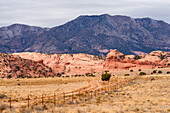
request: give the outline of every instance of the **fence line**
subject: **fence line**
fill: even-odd
[[[41,99],[41,101],[41,102],[43,106],[46,100],[44,100],[48,97],[49,97],[49,103],[50,101],[50,97],[54,99],[51,100],[53,100],[53,104],[56,105],[56,100],[58,105],[59,103],[60,102],[64,104],[66,103],[66,99],[69,98],[67,99],[71,98],[71,102],[73,103],[74,99],[74,97],[77,98],[81,101],[81,96],[87,97],[91,99],[94,97],[96,97],[96,96],[106,92],[106,91],[109,92],[113,91],[129,84],[133,82],[133,80],[135,80],[140,76],[136,76],[131,78],[125,80],[125,79],[121,81],[115,83],[114,85],[110,84],[110,83],[109,81],[109,85],[106,86],[98,89],[92,90],[87,90],[86,92],[85,88],[83,88],[84,90],[85,91],[81,90],[83,91],[79,90],[79,91],[77,90],[73,92],[73,90],[70,95],[70,92],[68,93],[63,92],[61,95],[61,93],[57,93],[57,96],[56,93],[55,92],[53,96],[45,96],[42,94],[41,98],[39,98],[37,101],[40,99]],[[30,101],[33,99],[31,99],[29,94],[28,93],[28,98],[26,99],[27,101],[27,107],[30,108]],[[9,101],[9,107],[11,111],[12,109],[12,99],[10,96]],[[59,97],[63,97],[63,102],[62,102],[61,98]],[[36,105],[36,101],[37,100],[33,101]],[[61,101],[59,101],[60,99]],[[56,98],[57,97],[57,100]]]

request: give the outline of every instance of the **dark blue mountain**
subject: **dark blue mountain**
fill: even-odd
[[[141,52],[148,53],[155,50],[170,51],[170,25],[162,21],[154,20],[150,18],[140,18],[134,19],[130,17],[117,15],[115,16],[111,16],[107,14],[102,15],[86,16],[81,16],[63,25],[51,28],[44,28],[38,27],[19,24],[14,24],[10,26],[0,28],[0,52],[6,53],[23,52],[32,52],[55,53],[85,53],[97,55],[106,55],[110,49],[117,49],[123,53],[128,54],[135,54]]]

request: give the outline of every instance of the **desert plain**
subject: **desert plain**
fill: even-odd
[[[141,72],[138,70],[134,70],[132,73],[130,70],[122,71],[114,71],[110,72],[112,76],[109,82],[102,82],[100,77],[101,73],[96,73],[96,77],[80,77],[46,78],[41,78],[19,79],[21,78],[13,79],[1,79],[0,88],[0,103],[1,112],[5,113],[16,112],[32,112],[38,113],[40,112],[47,113],[51,112],[56,113],[109,113],[118,112],[116,113],[133,112],[163,112],[170,112],[170,74],[166,74],[170,69],[168,68],[162,68],[158,69],[144,69],[140,71],[147,73],[147,75],[141,76],[127,84],[123,86],[116,89],[112,87],[109,89],[104,89],[105,86],[111,86],[118,81],[120,81],[123,79],[127,79],[137,75]],[[163,73],[148,74],[153,72],[154,70],[161,71]],[[70,94],[70,96],[65,93],[65,103],[63,103],[63,92]],[[54,105],[53,99],[54,92],[56,95],[56,102]],[[11,111],[9,101],[10,97],[12,101],[12,106]],[[44,101],[43,105],[41,100],[42,94],[44,97]],[[28,94],[30,99],[29,108],[28,105]],[[91,94],[90,91],[95,91],[96,89],[96,93]],[[79,96],[76,92],[84,93]],[[98,92],[97,88],[102,89]],[[125,76],[125,74],[129,74],[129,76]],[[71,97],[73,93],[73,98]]]

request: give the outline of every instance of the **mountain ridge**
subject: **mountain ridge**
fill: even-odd
[[[139,52],[146,53],[157,50],[166,51],[170,51],[170,24],[160,20],[156,20],[149,18],[132,18],[128,16],[117,15],[113,16],[106,14],[101,15],[92,15],[90,16],[86,15],[82,15],[73,20],[66,23],[62,25],[50,28],[44,28],[36,26],[32,26],[21,24],[13,24],[9,26],[3,27],[0,28],[0,52],[6,53],[27,52],[33,52],[54,53],[85,53],[97,55],[104,56],[108,53],[110,49],[117,49],[126,54],[135,54]]]

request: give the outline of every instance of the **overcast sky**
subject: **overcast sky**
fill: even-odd
[[[166,22],[170,23],[170,0],[0,0],[0,27],[2,26],[6,26],[11,24],[18,23],[31,25],[45,27],[52,27],[56,26],[61,25],[73,19],[74,19],[80,15],[98,15],[108,13],[106,14],[115,15],[126,15],[135,18],[149,17],[154,19],[163,20]]]

